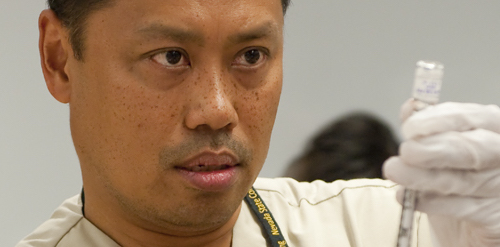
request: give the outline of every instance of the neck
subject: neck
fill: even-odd
[[[229,219],[221,225],[202,230],[185,228],[172,230],[173,228],[166,229],[142,224],[129,220],[127,216],[122,215],[112,208],[109,203],[103,203],[107,205],[99,205],[98,200],[94,201],[91,196],[88,195],[86,190],[85,197],[85,217],[102,231],[119,244],[124,247],[148,246],[155,247],[230,247],[232,240],[232,231],[241,210],[241,204]]]

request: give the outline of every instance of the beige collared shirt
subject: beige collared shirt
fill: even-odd
[[[273,215],[290,247],[300,247],[304,246],[319,247],[323,246],[346,247],[391,247],[396,246],[396,242],[401,208],[395,199],[396,185],[389,181],[374,179],[364,179],[326,183],[319,181],[311,183],[301,183],[288,178],[258,178],[254,186]],[[43,247],[112,247],[120,246],[96,227],[82,215],[80,194],[66,200],[62,205],[57,208],[52,217],[19,243],[16,247],[26,247],[30,246]],[[246,203],[243,203],[242,209],[233,231],[233,247],[261,247],[270,246],[266,241],[260,224]],[[413,243],[412,247],[424,247],[431,246],[426,216],[417,212],[415,218]]]

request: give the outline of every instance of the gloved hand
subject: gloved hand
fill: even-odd
[[[404,121],[402,131],[405,140],[400,147],[400,156],[388,159],[384,165],[384,175],[389,179],[408,188],[419,191],[418,198],[417,210],[427,213],[431,226],[441,247],[486,247],[500,246],[500,108],[494,105],[484,105],[464,103],[444,103],[429,107],[421,111],[412,113],[414,102],[410,100],[403,105],[401,114]],[[401,203],[402,191],[398,191],[398,199]]]

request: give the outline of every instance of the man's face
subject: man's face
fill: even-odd
[[[70,57],[66,69],[71,86],[70,110],[72,135],[81,164],[85,190],[96,190],[106,200],[115,200],[123,211],[133,220],[152,222],[160,226],[210,227],[228,219],[238,206],[261,169],[267,154],[271,132],[278,105],[282,81],[283,15],[280,1],[256,0],[118,0],[114,5],[91,14],[86,25],[84,59],[82,63]]]

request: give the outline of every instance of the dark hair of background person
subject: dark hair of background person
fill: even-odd
[[[399,142],[387,124],[373,115],[362,112],[354,112],[340,118],[329,125],[313,137],[302,155],[295,159],[285,172],[285,176],[294,178],[299,181],[313,181],[318,179],[323,180],[328,182],[340,179],[367,178],[382,178],[382,165],[386,159],[398,153]]]
[[[84,43],[83,45],[85,29],[84,27],[86,19],[92,12],[112,5],[117,0],[48,0],[47,3],[50,9],[54,11],[56,15],[61,21],[64,27],[69,30],[69,41],[71,44],[74,51],[74,58],[82,62],[83,60]],[[283,14],[285,14],[291,0],[281,0],[283,10]]]

